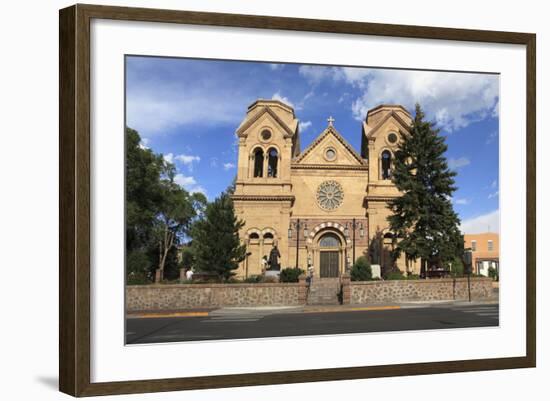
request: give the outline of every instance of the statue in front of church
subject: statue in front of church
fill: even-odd
[[[269,269],[267,270],[274,271],[279,271],[280,269],[279,257],[281,256],[276,244],[275,244],[270,252],[268,264],[269,264]]]

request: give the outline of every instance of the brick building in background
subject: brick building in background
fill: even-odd
[[[464,234],[465,248],[472,248],[472,266],[474,274],[479,274],[484,276],[488,276],[489,267],[492,267],[498,271],[499,267],[499,234],[488,232],[487,233],[473,234]]]

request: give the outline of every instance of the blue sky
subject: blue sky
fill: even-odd
[[[326,126],[328,116],[334,116],[336,129],[358,150],[361,138],[361,123],[368,109],[382,103],[399,103],[413,111],[415,102],[421,103],[428,118],[435,121],[447,140],[449,165],[458,173],[456,180],[458,188],[453,197],[454,206],[462,221],[463,230],[469,233],[499,230],[498,162],[499,124],[499,75],[307,65],[128,56],[126,62],[126,91],[127,125],[137,130],[143,139],[143,145],[161,153],[178,168],[176,181],[189,191],[201,191],[211,200],[229,185],[236,173],[237,152],[235,130],[244,117],[248,106],[258,98],[279,99],[292,105],[301,124],[302,151]]]

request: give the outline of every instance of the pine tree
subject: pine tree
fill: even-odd
[[[390,228],[395,235],[394,257],[405,254],[407,264],[412,260],[421,259],[421,275],[424,276],[426,271],[426,263],[447,263],[460,254],[463,247],[463,238],[459,229],[460,221],[452,206],[452,194],[456,190],[454,178],[457,174],[449,169],[445,155],[447,148],[445,141],[433,123],[424,120],[424,113],[417,103],[415,118],[411,127],[411,134],[404,137],[395,154],[392,179],[397,188],[403,193],[388,203],[393,214],[389,218]]]
[[[208,204],[204,212],[203,218],[196,222],[191,230],[192,244],[192,250],[195,261],[194,266],[198,271],[216,273],[222,280],[226,280],[232,276],[240,263],[245,259],[246,251],[246,246],[240,243],[239,230],[244,226],[244,222],[236,217],[232,200],[227,193],[223,193],[213,202]]]

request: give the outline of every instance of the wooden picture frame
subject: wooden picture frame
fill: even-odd
[[[88,5],[77,5],[60,10],[59,18],[60,36],[60,87],[59,119],[60,127],[60,183],[59,222],[60,226],[59,337],[59,391],[75,396],[84,396],[165,391],[353,379],[533,367],[536,362],[536,259],[536,194],[535,181],[536,61],[535,56],[536,38],[534,34],[354,22],[165,10]],[[322,369],[196,377],[92,383],[90,379],[91,345],[90,322],[90,215],[91,211],[90,180],[90,21],[95,18],[102,19],[215,26],[399,37],[404,38],[432,39],[526,45],[527,101],[526,138],[527,142],[526,247],[526,357],[501,358]]]

